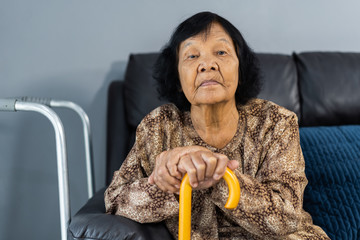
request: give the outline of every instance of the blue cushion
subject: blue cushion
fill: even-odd
[[[319,127],[306,127],[300,128],[300,138],[302,149],[306,164],[306,173],[309,183],[305,190],[304,201],[304,209],[312,215],[314,223],[322,228],[328,234],[331,239],[360,239],[360,124],[353,126]]]

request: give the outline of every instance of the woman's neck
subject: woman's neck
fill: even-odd
[[[235,134],[237,130],[239,115],[235,102],[228,102],[223,104],[211,105],[207,105],[191,106],[191,119],[194,127],[199,136],[208,144],[215,147],[220,149],[224,147],[231,141]]]

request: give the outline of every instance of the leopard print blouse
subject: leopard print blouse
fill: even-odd
[[[207,189],[192,192],[192,206],[191,239],[196,240],[223,239],[330,239],[321,228],[312,224],[311,216],[302,209],[304,191],[307,181],[304,170],[305,165],[299,141],[297,118],[295,114],[269,101],[255,99],[243,106],[238,106],[239,119],[237,132],[231,141],[221,150],[209,145],[199,137],[192,124],[189,112],[181,112],[172,104],[166,104],[154,110],[145,117],[137,128],[135,144],[120,169],[114,173],[113,179],[105,194],[106,213],[121,215],[141,223],[164,221],[176,240],[178,236],[178,219],[179,203],[176,195],[164,192],[156,186],[148,183],[148,177],[154,169],[156,156],[164,151],[183,146],[199,145],[205,147],[214,152],[227,155],[229,159],[239,160],[239,167],[234,172],[238,178],[241,190],[241,197],[237,208],[230,210],[224,208],[228,195],[228,189],[225,181],[221,180],[217,185]]]

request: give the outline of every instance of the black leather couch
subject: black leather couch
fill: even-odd
[[[278,54],[258,54],[264,82],[259,98],[270,100],[295,112],[298,116],[302,139],[306,141],[306,136],[309,132],[321,137],[323,131],[332,132],[332,127],[326,127],[318,128],[318,126],[340,126],[353,125],[349,130],[355,137],[351,143],[360,153],[360,138],[357,138],[359,132],[357,127],[360,123],[360,53],[320,52],[303,52],[290,55]],[[154,108],[164,103],[157,98],[155,83],[152,77],[152,67],[158,53],[136,54],[130,56],[124,81],[115,81],[111,83],[108,94],[107,137],[107,161],[106,184],[110,183],[114,171],[120,167],[134,141],[134,136],[136,127],[143,117]],[[103,198],[104,188],[97,193],[72,219],[69,229],[70,239],[172,239],[169,233],[162,223],[140,224],[119,216],[105,215]],[[352,192],[357,213],[350,217],[355,218],[354,223],[344,219],[345,223],[353,226],[341,228],[334,218],[325,216],[324,212],[318,213],[323,203],[321,199],[316,200],[314,196],[332,195],[328,192],[321,193],[323,186],[316,180],[319,175],[326,177],[327,172],[313,171],[318,166],[312,166],[312,155],[319,142],[302,146],[306,162],[307,174],[309,181],[309,191],[305,191],[304,204],[313,216],[315,223],[323,227],[331,238],[337,238],[340,231],[348,237],[343,239],[360,239],[360,226],[356,221],[360,215],[359,191]],[[353,158],[356,170],[360,173],[360,156],[352,154]],[[351,186],[360,184],[356,176],[351,175]],[[333,183],[329,183],[325,181],[324,185],[331,189]],[[310,192],[317,187],[321,187],[316,193]],[[353,231],[350,237],[348,231]],[[336,228],[331,230],[328,226]]]

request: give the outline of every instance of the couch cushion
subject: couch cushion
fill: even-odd
[[[131,54],[129,60],[125,77],[125,100],[127,120],[130,125],[134,128],[138,125],[144,116],[159,105],[166,103],[166,101],[160,101],[156,90],[155,81],[152,77],[153,64],[154,64],[159,53],[150,53],[146,54]],[[295,112],[300,120],[300,108],[298,88],[297,75],[294,63],[291,56],[279,54],[264,54],[257,54],[259,59],[264,81],[264,85],[259,97],[270,100]]]
[[[360,53],[319,52],[308,52],[295,55],[298,70],[301,96],[302,102],[302,125],[307,126],[354,124],[360,124]]]
[[[309,183],[305,190],[304,201],[304,209],[312,215],[315,224],[321,226],[331,239],[359,239],[360,235],[360,126],[343,126],[339,127],[305,127],[300,129],[300,134],[301,144],[306,164],[306,173]]]

